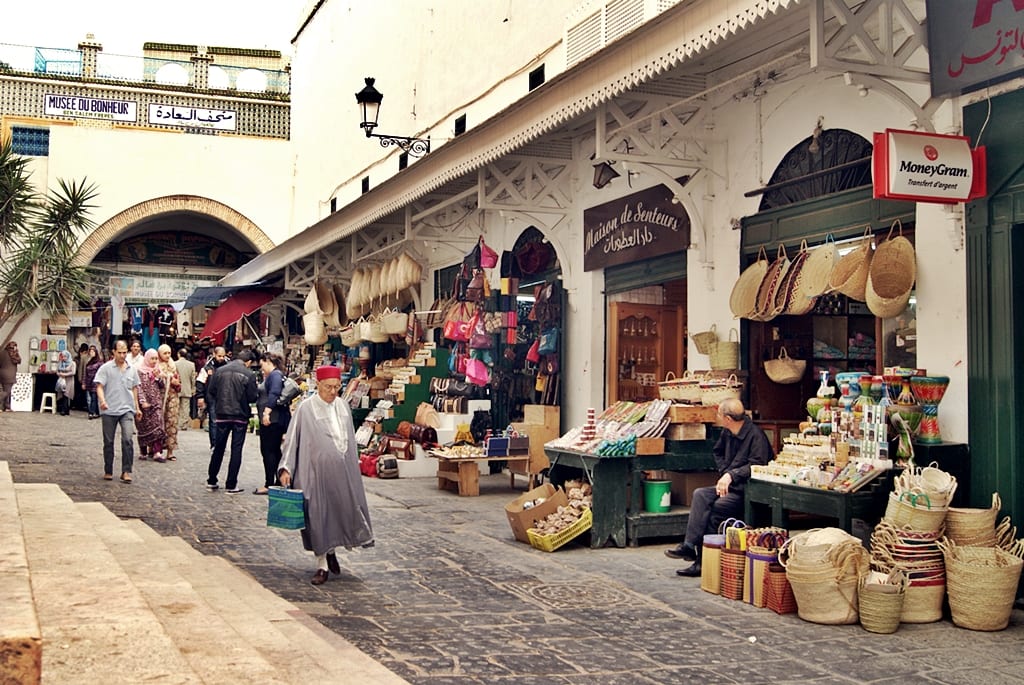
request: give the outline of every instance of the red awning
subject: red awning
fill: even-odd
[[[256,311],[266,304],[270,302],[284,291],[279,288],[265,288],[240,291],[233,294],[214,310],[210,314],[202,330],[202,336],[209,336],[220,333],[243,317]]]

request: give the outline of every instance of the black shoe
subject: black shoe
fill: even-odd
[[[697,557],[695,548],[687,543],[680,543],[677,547],[665,550],[664,554],[669,557],[675,559],[680,559],[692,562],[696,561]]]
[[[341,572],[340,566],[335,553],[333,552],[328,552],[326,555],[326,559],[328,568],[332,573],[336,574],[340,574]]]
[[[680,569],[676,571],[677,575],[685,577],[701,577],[701,564],[697,562],[684,569]]]

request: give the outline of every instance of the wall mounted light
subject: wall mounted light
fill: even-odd
[[[375,78],[365,77],[365,88],[355,94],[356,100],[360,107],[362,119],[360,125],[367,138],[374,137],[379,138],[381,147],[397,146],[405,152],[416,157],[422,156],[430,152],[430,137],[423,139],[418,138],[377,134],[373,132],[376,127],[383,95],[374,88]]]
[[[603,188],[615,178],[621,176],[613,167],[611,163],[607,162],[601,162],[594,165],[594,171],[593,186],[597,189]]]

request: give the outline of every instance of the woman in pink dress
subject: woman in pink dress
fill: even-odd
[[[138,389],[140,416],[135,422],[140,450],[139,460],[143,460],[150,456],[157,462],[166,462],[163,452],[166,436],[164,428],[163,412],[165,389],[165,383],[160,374],[158,354],[156,350],[151,348],[146,353],[138,369],[140,381]]]
[[[172,350],[170,346],[162,343],[157,350],[159,358],[158,365],[160,376],[164,382],[165,386],[163,409],[163,416],[165,437],[165,456],[167,461],[177,461],[174,452],[178,445],[179,393],[181,389],[181,380],[175,364],[172,358]]]

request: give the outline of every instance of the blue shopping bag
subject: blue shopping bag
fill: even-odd
[[[298,489],[289,489],[278,486],[268,487],[268,503],[267,526],[290,530],[297,530],[305,528],[305,503],[303,491]]]

